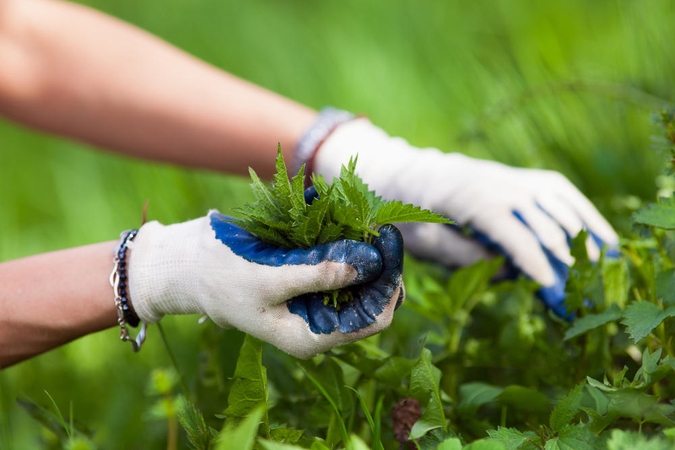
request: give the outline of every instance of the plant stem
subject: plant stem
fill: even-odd
[[[184,395],[186,399],[191,400],[191,397],[188,390],[178,366],[177,361],[172,350],[169,345],[168,340],[165,334],[161,323],[157,323],[158,328],[164,345],[167,352],[178,376],[180,385]]]

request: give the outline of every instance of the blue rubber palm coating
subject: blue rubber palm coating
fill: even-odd
[[[227,246],[237,255],[253,263],[276,267],[284,265],[318,264],[327,261],[349,264],[356,269],[357,275],[351,284],[354,301],[341,305],[339,312],[331,305],[324,305],[324,295],[319,293],[308,293],[289,300],[287,304],[289,311],[302,317],[308,324],[311,331],[317,334],[328,334],[337,330],[343,333],[355,332],[375,322],[376,318],[391,300],[396,289],[402,282],[403,254],[403,240],[398,229],[393,226],[384,226],[379,230],[380,236],[375,238],[372,246],[365,243],[351,240],[341,240],[326,244],[317,245],[308,249],[285,249],[265,243],[251,233],[228,221],[228,217],[219,213],[211,213],[210,223],[217,239]]]
[[[566,283],[569,277],[569,266],[558,258],[545,246],[541,242],[537,236],[541,249],[545,255],[553,271],[554,277],[554,283],[549,286],[542,287],[537,291],[537,295],[547,307],[553,311],[557,316],[571,321],[574,317],[574,313],[568,313],[564,304],[566,296],[565,291]],[[507,268],[507,278],[515,278],[520,271],[513,263],[512,259],[502,246],[492,240],[485,234],[472,229],[472,237],[482,244],[483,246],[500,254],[504,255]],[[589,230],[589,234],[600,249],[606,246],[603,240],[596,234]],[[618,257],[621,253],[616,249],[612,248],[608,248],[605,253],[607,257],[614,258]],[[512,211],[513,216],[531,230],[529,225],[518,211]],[[567,237],[568,245],[571,245],[571,237],[565,232]]]
[[[277,267],[285,265],[315,265],[327,261],[349,264],[356,269],[357,275],[351,284],[359,284],[373,279],[379,275],[382,269],[382,260],[380,254],[371,245],[351,240],[342,240],[326,244],[317,245],[308,249],[286,249],[267,244],[246,230],[228,221],[228,217],[219,213],[212,213],[210,217],[211,226],[215,233],[215,237],[230,248],[237,255],[251,262],[263,265]]]
[[[380,254],[383,262],[382,271],[376,279],[354,287],[352,291],[355,300],[340,305],[340,309],[336,310],[332,305],[324,305],[324,298],[322,294],[314,293],[302,295],[287,302],[289,311],[302,317],[308,324],[311,331],[317,334],[329,334],[337,330],[342,333],[354,332],[364,328],[375,322],[386,306],[392,301],[397,301],[398,308],[403,296],[402,291],[397,299],[393,299],[395,291],[402,283],[403,257],[403,239],[398,229],[392,225],[385,225],[379,229],[380,236],[374,239],[373,246]]]

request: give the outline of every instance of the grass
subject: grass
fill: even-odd
[[[650,1],[482,2],[372,2],[237,1],[98,0],[87,3],[148,30],[223,69],[316,108],[329,104],[369,115],[377,125],[420,146],[432,146],[517,165],[561,170],[592,198],[619,229],[628,226],[618,218],[630,204],[624,198],[652,199],[657,188],[652,181],[660,170],[660,155],[649,151],[649,112],[675,100],[672,78],[675,68],[675,43],[672,39],[675,4],[667,0]],[[251,199],[244,179],[131,160],[0,122],[0,260],[115,238],[120,231],[140,223],[142,203],[150,198],[149,217],[168,224],[200,216],[213,207],[226,211]],[[21,391],[38,400],[45,389],[63,411],[72,400],[75,412],[97,431],[97,441],[111,448],[163,448],[164,424],[147,419],[145,414],[154,400],[143,395],[150,368],[171,365],[155,330],[151,330],[148,345],[139,356],[117,341],[117,330],[109,330],[78,341],[0,373],[0,444],[12,448],[40,448],[40,428],[12,401]],[[200,369],[196,318],[166,318],[165,329],[189,384],[193,383]],[[240,334],[228,331],[219,358],[232,374],[236,355]]]

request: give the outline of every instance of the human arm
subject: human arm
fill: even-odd
[[[0,0],[0,113],[19,123],[136,157],[245,175],[249,166],[265,177],[272,176],[278,141],[289,159],[297,140],[316,117],[315,111],[222,71],[133,26],[84,6],[53,0]]]
[[[0,279],[4,281],[0,287],[0,369],[66,343],[86,334],[102,330],[116,324],[116,310],[113,293],[108,280],[112,267],[112,252],[115,242],[105,242],[42,254],[11,261],[0,263]]]
[[[340,241],[313,247],[306,250],[277,248],[263,243],[216,212],[211,212],[208,216],[182,223],[165,226],[155,222],[145,223],[129,246],[126,270],[129,299],[138,316],[145,322],[157,322],[165,314],[205,314],[220,326],[234,327],[266,341],[295,356],[306,358],[336,346],[366,337],[382,330],[391,323],[394,310],[404,299],[402,280],[403,242],[395,227],[384,229],[372,245],[353,241]],[[0,369],[63,344],[86,334],[116,325],[117,313],[112,288],[108,282],[113,263],[115,241],[34,256],[0,264],[0,278],[6,280],[0,288]],[[321,292],[351,286],[355,299],[339,310],[324,304]]]

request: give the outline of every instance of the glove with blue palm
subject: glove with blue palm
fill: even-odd
[[[403,301],[404,291],[402,283],[403,243],[399,231],[393,226],[383,227],[372,245],[349,240],[342,240],[306,249],[283,249],[266,244],[245,230],[226,221],[226,217],[212,210],[206,217],[179,224],[164,226],[154,221],[144,225],[130,246],[129,273],[129,292],[134,309],[142,320],[150,323],[158,321],[164,314],[205,314],[221,327],[234,327],[270,343],[295,357],[308,358],[336,346],[367,337],[384,329],[391,323],[394,310]],[[324,296],[319,293],[347,287],[353,291],[354,301],[343,305],[337,310],[331,305],[324,305]]]
[[[313,156],[306,157],[313,165],[313,171],[329,179],[338,174],[341,166],[358,153],[357,174],[374,190],[386,200],[397,200],[418,205],[453,219],[470,234],[462,233],[459,227],[423,223],[401,224],[400,228],[405,240],[406,249],[419,256],[451,266],[463,266],[500,253],[507,257],[508,263],[542,285],[538,295],[557,315],[566,316],[564,288],[573,259],[570,253],[569,241],[583,229],[590,230],[587,248],[590,258],[597,261],[602,245],[618,246],[618,237],[612,228],[583,194],[558,172],[532,169],[512,168],[496,162],[480,160],[454,153],[444,153],[436,149],[421,149],[411,146],[404,139],[391,137],[364,118],[348,120],[328,109],[326,115],[338,118],[339,125],[323,132],[328,135]],[[304,162],[301,154],[298,163]]]

